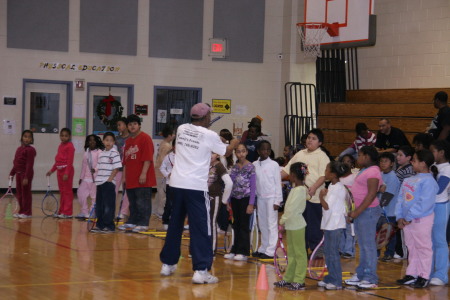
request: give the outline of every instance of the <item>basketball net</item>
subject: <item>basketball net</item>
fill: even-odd
[[[297,23],[297,30],[301,40],[304,56],[314,58],[321,57],[321,53],[320,46],[322,39],[327,31],[328,27],[326,23]]]

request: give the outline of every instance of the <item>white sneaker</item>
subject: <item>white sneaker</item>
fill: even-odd
[[[163,224],[163,227],[166,232],[168,229],[168,224]]]
[[[341,290],[342,288],[342,286],[337,286],[333,284],[329,283],[328,282],[325,286],[325,289],[328,290]]]
[[[224,257],[226,259],[234,259],[235,255],[234,253],[227,253],[229,254],[225,254]]]
[[[164,276],[169,276],[174,273],[177,268],[177,265],[171,265],[163,264],[161,269],[160,274]]]
[[[18,217],[20,219],[25,219],[33,217],[31,215],[19,214]]]
[[[189,230],[189,225],[185,225],[184,228],[184,230]]]
[[[196,284],[205,284],[218,283],[218,278],[212,275],[206,270],[201,270],[203,271],[197,270],[196,270],[192,278],[192,282]]]
[[[119,230],[123,230],[132,229],[136,227],[136,225],[134,224],[123,224],[119,226],[118,227]]]
[[[19,218],[19,214],[18,213],[14,213],[16,214],[13,214],[14,219],[15,218]]]
[[[148,231],[149,227],[147,226],[137,226],[133,228],[132,231],[133,232],[139,233],[140,232],[144,232]]]
[[[354,274],[351,278],[344,280],[345,284],[355,286],[359,284],[360,282],[359,278],[358,278],[357,274]]]
[[[328,284],[323,281],[320,281],[316,284],[320,287],[324,287]]]
[[[369,281],[364,280],[362,281],[361,281],[356,285],[360,288],[365,289],[369,289],[378,287],[378,285],[374,283],[370,283]]]
[[[432,278],[429,282],[430,285],[438,286],[442,286],[446,284],[446,283],[441,280],[441,279],[434,277],[436,278]]]
[[[247,256],[240,254],[238,254],[234,256],[234,260],[239,261],[245,261],[247,260]]]
[[[69,215],[62,214],[58,215],[58,218],[63,219],[71,219],[72,217],[72,215]]]

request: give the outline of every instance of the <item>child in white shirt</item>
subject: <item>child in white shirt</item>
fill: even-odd
[[[256,179],[257,211],[259,226],[261,233],[261,244],[258,250],[252,255],[263,259],[269,259],[273,258],[278,238],[278,209],[283,199],[281,181],[281,175],[278,163],[270,159],[269,156],[271,152],[271,146],[270,142],[264,140],[259,143],[257,150],[260,158],[252,164],[255,166]]]
[[[340,261],[339,248],[339,243],[346,226],[346,212],[345,199],[347,195],[347,191],[343,183],[338,179],[348,172],[349,168],[346,164],[333,161],[328,164],[325,171],[325,178],[331,183],[328,188],[321,191],[319,196],[321,204],[323,208],[323,215],[320,229],[324,230],[324,251],[326,263],[329,274],[322,279],[317,285],[328,290],[342,289],[342,269]]]

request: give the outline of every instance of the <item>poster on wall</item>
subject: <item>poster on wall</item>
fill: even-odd
[[[167,110],[165,110],[159,109],[157,112],[157,123],[167,123]]]
[[[231,100],[229,99],[212,99],[212,112],[215,113],[227,114],[231,114]]]
[[[73,130],[72,135],[75,136],[85,136],[86,134],[86,119],[82,118],[73,118],[72,121],[72,126]]]
[[[52,93],[30,92],[30,130],[37,133],[52,133],[54,134],[59,133],[59,115],[60,93]]]
[[[101,135],[108,131],[112,132],[117,135],[118,134],[117,127],[117,122],[123,115],[123,111],[124,109],[121,102],[121,97],[117,96],[107,95],[109,96],[102,96],[94,95],[93,108],[93,134]]]

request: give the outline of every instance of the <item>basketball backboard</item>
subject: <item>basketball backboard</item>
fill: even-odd
[[[374,0],[305,0],[304,17],[304,22],[323,23],[333,24],[329,27],[334,27],[332,31],[328,30],[322,39],[320,49],[330,49],[354,47],[371,46],[375,45],[376,37],[376,17],[373,10]],[[306,35],[308,35],[308,31],[313,29],[306,29]]]

